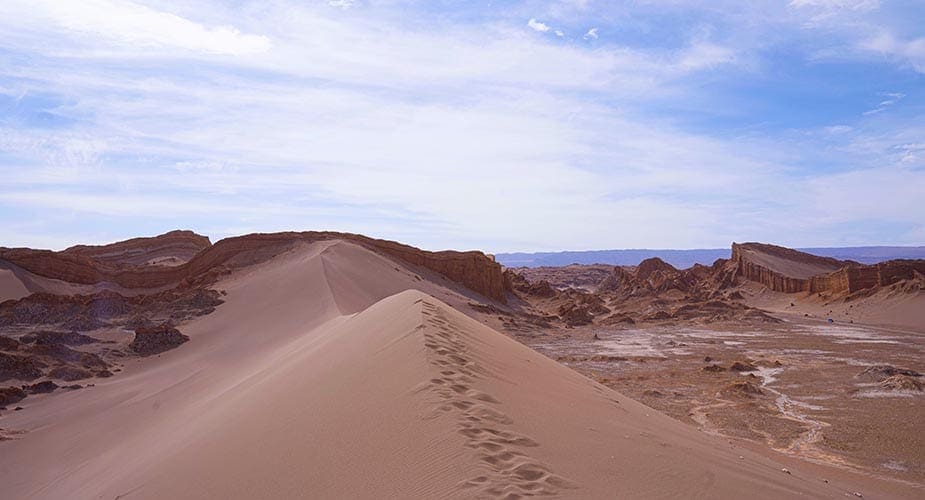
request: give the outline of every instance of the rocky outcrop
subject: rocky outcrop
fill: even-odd
[[[15,354],[11,354],[0,352],[0,381],[4,381],[9,379],[28,380],[33,380],[44,375],[41,369],[45,366],[41,362],[26,355]]]
[[[90,258],[95,261],[111,266],[131,266],[160,265],[172,266],[187,262],[200,252],[212,245],[209,238],[190,231],[178,230],[153,237],[147,237],[135,238],[111,244],[98,246],[80,245],[71,247],[60,253]]]
[[[510,271],[519,275],[531,283],[546,281],[555,289],[576,288],[595,292],[600,283],[614,271],[614,265],[596,264],[585,265],[581,264],[571,264],[561,267],[510,268]]]
[[[880,383],[880,387],[885,390],[894,391],[914,391],[921,392],[925,391],[925,383],[921,379],[905,375],[894,375],[884,380]]]
[[[812,277],[837,270],[848,263],[830,258],[820,257],[783,247],[758,243],[747,243],[741,244],[733,243],[731,260],[735,263],[737,274],[749,280],[758,282],[775,291],[790,293],[812,291]]]
[[[189,337],[183,334],[170,323],[163,323],[163,324],[151,327],[141,327],[135,330],[135,336],[133,340],[129,345],[129,349],[142,356],[147,356],[161,353],[174,348],[188,341]]]
[[[858,291],[872,288],[889,286],[904,280],[912,280],[925,273],[925,260],[894,260],[873,265],[850,265],[832,273],[812,278],[809,291],[816,292],[823,291],[852,293]]]
[[[809,292],[850,293],[866,289],[891,285],[904,280],[914,279],[916,275],[925,273],[925,260],[894,260],[872,265],[864,265],[849,261],[841,261],[830,258],[817,256],[782,247],[757,243],[734,244],[732,248],[732,258],[736,274],[749,280],[758,282],[775,291],[787,293]]]
[[[740,361],[736,361],[730,365],[729,370],[737,372],[745,372],[756,371],[757,367],[749,360],[742,360]]]
[[[721,394],[725,396],[744,398],[751,398],[765,394],[760,387],[750,381],[737,381],[729,384],[721,390]]]
[[[866,368],[855,376],[858,378],[867,381],[872,381],[879,382],[894,376],[903,376],[921,378],[922,374],[911,369],[899,368],[889,365],[874,365]]]
[[[679,271],[669,264],[657,257],[653,257],[641,261],[636,267],[636,278],[643,280],[649,280],[653,275],[662,274],[675,274]]]
[[[550,298],[554,297],[558,294],[557,290],[553,288],[549,282],[545,280],[541,280],[537,282],[530,282],[521,274],[517,273],[510,269],[505,269],[503,275],[505,289],[511,291],[515,291],[529,296],[543,298]]]
[[[22,389],[18,387],[4,387],[0,389],[0,407],[4,407],[18,402],[27,397],[27,393]]]
[[[154,289],[173,286],[185,281],[192,281],[223,266],[238,267],[263,261],[290,248],[297,243],[330,240],[344,240],[359,244],[379,253],[435,272],[476,292],[502,303],[506,302],[505,285],[501,266],[484,253],[476,251],[461,252],[455,251],[428,252],[392,241],[374,239],[360,235],[331,232],[286,232],[288,233],[255,234],[224,239],[202,250],[187,262],[176,266],[131,265],[96,259],[97,250],[71,249],[61,252],[26,249],[0,249],[0,258],[37,275],[82,284],[113,283],[129,289]]]
[[[449,251],[429,252],[391,241],[374,239],[358,235],[348,235],[350,240],[389,256],[436,272],[480,294],[502,303],[506,303],[504,280],[501,267],[494,259],[479,251]]]
[[[634,274],[622,267],[617,266],[613,269],[612,273],[602,280],[598,286],[598,291],[606,293],[617,293],[628,290],[631,291],[638,287],[638,282]]]

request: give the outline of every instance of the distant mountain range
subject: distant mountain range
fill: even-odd
[[[522,253],[500,253],[494,255],[497,261],[507,267],[523,267],[562,266],[573,264],[635,265],[648,258],[657,257],[680,269],[688,268],[697,263],[709,265],[719,258],[727,259],[732,255],[729,248],[721,249],[699,249],[681,250],[659,249],[631,249]],[[870,264],[896,259],[925,259],[925,246],[912,247],[894,246],[869,246],[861,247],[801,248],[797,250],[815,255]]]

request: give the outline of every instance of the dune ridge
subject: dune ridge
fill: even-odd
[[[158,357],[127,362],[125,373],[78,392],[36,397],[24,411],[3,416],[8,441],[0,443],[0,481],[11,498],[454,498],[519,498],[542,495],[566,498],[785,497],[839,497],[851,490],[797,469],[785,474],[774,461],[701,433],[590,380],[457,311],[469,299],[435,282],[421,279],[405,264],[347,240],[303,242],[262,263],[237,270],[215,284],[228,295],[214,313],[193,320],[182,327],[191,341]]]

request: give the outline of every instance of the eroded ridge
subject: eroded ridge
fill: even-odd
[[[434,304],[422,299],[423,335],[428,358],[435,375],[428,381],[428,389],[439,398],[437,415],[450,414],[456,416],[458,432],[466,438],[466,445],[474,450],[486,472],[461,483],[464,488],[471,489],[475,497],[514,499],[537,496],[557,495],[562,489],[575,488],[570,481],[557,475],[547,466],[529,455],[528,450],[540,445],[532,438],[510,430],[513,420],[501,410],[502,403],[492,395],[475,389],[472,383],[485,375],[484,368],[479,365],[465,340],[466,332],[447,319],[443,311]]]

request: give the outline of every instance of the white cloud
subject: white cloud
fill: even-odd
[[[736,52],[731,48],[704,41],[697,41],[681,52],[677,65],[686,70],[697,70],[711,68],[719,65],[731,63],[736,60]]]
[[[72,36],[106,41],[114,46],[138,49],[180,49],[203,53],[237,55],[262,53],[270,49],[272,43],[266,36],[241,33],[235,26],[207,26],[165,11],[159,11],[136,3],[112,0],[84,0],[77,2],[46,0],[15,0],[6,7],[6,15],[21,15],[22,19],[37,18],[50,20],[58,29]]]
[[[355,6],[357,0],[328,0],[328,4],[334,7],[340,8],[345,10]]]
[[[583,37],[585,40],[594,39],[598,39],[599,37],[599,28],[595,27],[588,30]]]
[[[538,21],[534,18],[532,18],[528,21],[527,25],[532,29],[539,32],[548,32],[551,28],[547,25],[543,23]]]
[[[564,37],[564,32],[560,30],[555,30],[555,35],[559,37]]]
[[[880,53],[885,56],[909,65],[916,71],[920,73],[925,73],[925,37],[915,39],[908,41],[903,41],[888,33],[881,33],[876,36],[859,42],[859,47],[863,50]]]

